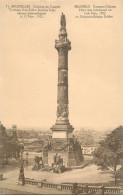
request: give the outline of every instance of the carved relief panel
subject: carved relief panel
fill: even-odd
[[[58,104],[57,109],[57,118],[68,118],[69,113],[68,106],[67,104]]]

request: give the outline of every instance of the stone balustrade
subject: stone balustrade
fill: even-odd
[[[51,188],[57,188],[57,184],[45,182],[42,182],[42,187]]]
[[[116,194],[120,194],[120,188],[114,187],[105,187],[104,190],[104,192],[108,194],[113,194],[111,195]]]
[[[30,178],[27,178],[25,179],[25,184],[34,185],[38,186],[38,184],[39,182],[37,180],[31,179]],[[41,182],[40,183],[41,183]]]
[[[86,194],[90,194],[94,192],[95,194],[96,195],[96,194],[105,195],[120,195],[123,190],[119,187],[112,187],[96,186],[92,186],[85,184],[83,184],[81,183],[77,185],[77,190],[82,193]],[[44,180],[45,181],[40,181],[34,180],[36,179],[25,178],[25,184],[39,186],[37,187],[44,188],[53,188],[57,190],[66,191],[66,192],[69,191],[73,191],[73,184],[56,184],[48,182]]]
[[[66,184],[61,184],[61,190],[73,190],[73,185],[69,184],[70,185]]]

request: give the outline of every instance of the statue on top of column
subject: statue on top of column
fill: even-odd
[[[65,27],[64,28],[66,27],[66,19],[64,14],[62,12],[61,19],[61,27]]]

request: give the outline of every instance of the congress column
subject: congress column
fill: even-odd
[[[68,98],[68,51],[71,50],[71,43],[68,39],[67,36],[66,25],[66,21],[65,16],[62,12],[60,24],[62,24],[61,25],[59,33],[59,40],[56,40],[55,43],[55,48],[57,49],[58,53],[58,80],[57,99],[57,115],[56,124],[51,128],[53,133],[53,138],[63,138],[67,139],[72,137],[72,134],[73,128],[70,124],[69,121],[69,117]]]

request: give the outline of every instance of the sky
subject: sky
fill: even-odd
[[[57,92],[57,79],[58,57],[57,51],[54,47],[56,38],[57,40],[60,27],[60,16],[62,11],[66,16],[66,18],[68,37],[71,42],[72,49],[69,52],[68,61],[69,65],[69,115],[70,123],[76,128],[80,127],[91,128],[97,130],[103,130],[116,127],[122,125],[123,117],[123,58],[123,3],[121,0],[117,1],[110,0],[98,1],[94,0],[93,2],[88,0],[76,1],[76,4],[104,5],[107,4],[116,6],[112,13],[114,18],[98,19],[91,19],[75,18],[80,12],[74,8],[75,4],[75,1],[64,0],[60,1],[38,1],[20,0],[18,4],[45,5],[60,5],[61,8],[58,9],[54,12],[48,12],[45,18],[37,18],[33,19],[27,18],[20,18],[15,12],[11,12],[6,9],[6,4],[15,4],[14,0],[10,1],[2,0],[0,13],[2,17],[0,17],[0,34],[2,38],[0,41],[0,120],[7,128],[15,124],[20,128],[28,127],[49,128],[56,122]]]

